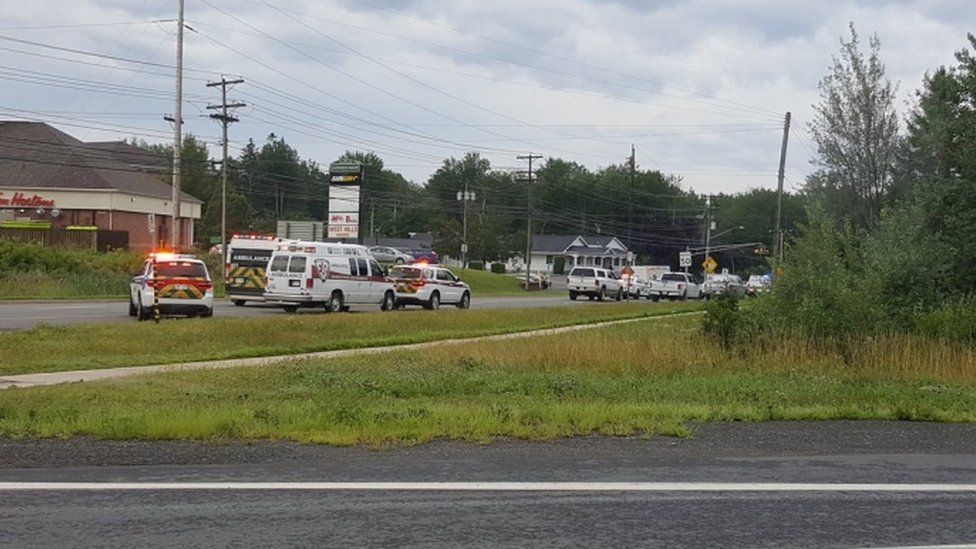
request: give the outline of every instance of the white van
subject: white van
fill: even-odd
[[[335,312],[346,310],[353,305],[379,305],[383,311],[392,309],[395,303],[395,294],[393,281],[387,277],[381,267],[364,246],[346,244],[298,241],[280,245],[271,258],[267,272],[267,282],[264,295],[266,302],[279,305],[287,312],[294,312],[300,307],[324,307],[326,311]]]

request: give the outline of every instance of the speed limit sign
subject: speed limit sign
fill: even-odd
[[[687,252],[679,252],[679,267],[690,267],[692,264],[692,253],[685,251]]]

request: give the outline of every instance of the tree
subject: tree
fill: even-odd
[[[831,200],[840,210],[832,212],[836,220],[849,219],[857,227],[870,227],[875,223],[885,203],[891,184],[898,140],[898,117],[894,105],[896,86],[885,77],[885,68],[880,59],[880,42],[876,35],[870,37],[868,56],[862,53],[857,32],[851,22],[849,40],[842,39],[840,56],[835,56],[829,72],[819,83],[821,102],[814,106],[815,116],[809,128],[819,151],[815,163],[820,169],[807,190],[812,194],[840,194],[841,200]]]

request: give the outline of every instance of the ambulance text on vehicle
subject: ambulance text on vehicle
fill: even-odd
[[[234,235],[229,242],[227,253],[227,262],[225,266],[225,292],[235,305],[242,306],[248,301],[264,301],[264,283],[267,267],[273,253],[279,244],[286,243],[292,241],[269,236],[243,235]]]

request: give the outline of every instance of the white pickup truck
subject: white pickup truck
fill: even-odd
[[[621,280],[612,270],[595,267],[574,267],[567,277],[567,284],[570,300],[576,300],[579,295],[585,295],[591,300],[603,300],[607,297],[611,297],[619,301],[624,296],[624,289]]]
[[[659,280],[652,280],[648,291],[652,299],[699,299],[701,296],[701,288],[694,276],[688,273],[680,272],[674,272],[670,273],[664,273]]]

